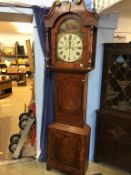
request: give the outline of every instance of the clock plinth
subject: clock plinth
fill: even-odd
[[[55,123],[51,125],[50,125],[48,129],[49,134],[48,139],[48,158],[47,169],[49,170],[52,168],[54,168],[65,172],[73,175],[84,175],[86,170],[88,166],[89,147],[90,139],[90,127],[87,125],[86,125],[82,128],[75,127],[61,124]]]
[[[48,59],[47,67],[49,70],[54,72],[55,96],[55,123],[49,126],[48,131],[48,151],[47,170],[54,168],[73,175],[84,175],[87,167],[88,167],[88,161],[90,137],[90,127],[86,123],[86,111],[87,105],[86,101],[87,97],[88,77],[88,72],[94,69],[95,57],[96,34],[97,30],[98,15],[94,13],[89,12],[86,7],[83,0],[80,0],[79,3],[77,1],[71,2],[62,2],[58,5],[54,3],[51,10],[45,19],[46,26],[47,30],[47,42],[48,40],[48,36],[51,32],[51,42],[47,43],[47,47],[51,49],[51,60]],[[47,50],[47,57],[49,57],[49,53],[48,48]]]

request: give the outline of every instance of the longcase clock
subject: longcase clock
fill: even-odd
[[[90,127],[86,123],[86,105],[88,81],[88,72],[94,69],[95,57],[95,49],[98,19],[99,19],[97,14],[89,12],[84,3],[83,0],[78,1],[68,2],[55,2],[46,18],[47,37],[48,39],[48,31],[51,30],[51,49],[52,57],[51,62],[47,64],[48,69],[54,72],[55,90],[55,123],[51,124],[48,129],[48,158],[47,167],[48,169],[55,168],[57,169],[73,175],[84,175],[86,169],[88,164],[88,158],[90,138]],[[48,47],[48,41],[47,44]]]

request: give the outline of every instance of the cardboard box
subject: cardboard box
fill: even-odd
[[[13,47],[5,47],[4,46],[3,51],[5,54],[5,55],[9,55],[10,56],[15,55],[15,48]]]
[[[18,66],[12,66],[10,67],[7,68],[7,73],[18,73]]]
[[[26,73],[27,71],[27,70],[26,66],[19,66],[18,71],[19,72]]]

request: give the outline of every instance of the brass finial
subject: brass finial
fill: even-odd
[[[81,0],[76,0],[76,4],[80,4],[81,2]]]
[[[56,5],[59,6],[61,5],[61,1],[60,0],[56,0]]]

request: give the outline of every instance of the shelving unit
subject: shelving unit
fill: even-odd
[[[4,81],[0,81],[0,99],[10,95],[12,92],[12,85],[11,80],[2,80]]]
[[[18,66],[17,61],[17,60],[21,58],[22,59],[28,59],[28,57],[25,53],[25,51],[24,46],[20,45],[19,44],[16,40],[15,45],[14,47],[7,47],[3,48],[3,53],[2,51],[3,54],[3,56],[6,60],[7,59],[13,60],[12,59],[16,60],[16,63]]]
[[[28,57],[27,55],[18,56],[16,55],[12,55],[8,56],[10,55],[5,55],[5,59],[7,59],[11,61],[15,60],[14,61],[17,63],[13,63],[10,65],[18,65],[16,66],[22,65],[26,65],[24,62],[26,62],[24,60],[29,58]],[[23,62],[23,63],[19,63],[19,59],[23,60]]]
[[[112,43],[108,44],[104,44],[104,51],[103,74],[103,78],[101,92],[101,105],[100,109],[97,113],[97,136],[96,143],[95,160],[104,162],[109,163],[114,166],[118,166],[125,169],[131,171],[131,136],[130,138],[131,130],[131,43]]]
[[[10,79],[15,80],[15,78],[18,83],[18,85],[26,85],[26,73],[30,72],[29,71],[29,61],[28,57],[25,53],[24,47],[23,46],[19,46],[18,42],[16,42],[15,45],[14,49],[13,47],[12,49],[7,47],[7,51],[6,48],[2,51],[6,51],[1,53],[5,53],[3,55],[3,57],[5,61],[5,65],[7,64],[11,65],[6,67],[6,71],[1,74],[12,76],[10,77],[12,78]]]

